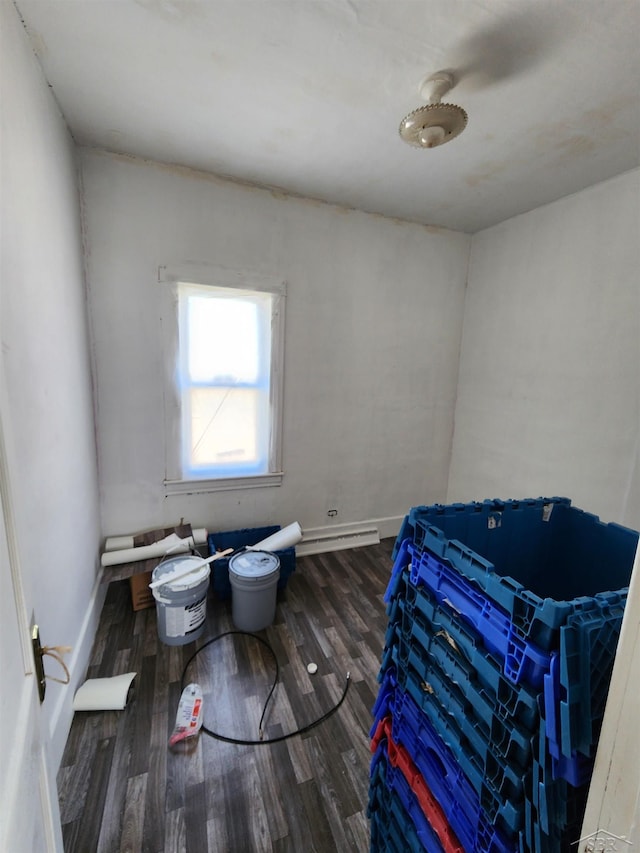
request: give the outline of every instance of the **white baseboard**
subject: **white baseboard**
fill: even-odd
[[[396,536],[404,517],[400,516],[369,520],[355,523],[330,525],[316,528],[308,528],[304,530],[302,541],[296,545],[296,556],[302,556],[329,552],[379,543],[380,539]]]
[[[50,758],[54,773],[57,773],[62,757],[73,718],[73,696],[85,677],[94,640],[107,591],[107,584],[102,584],[102,571],[99,570],[78,636],[73,646],[72,656],[68,663],[71,679],[69,684],[61,690],[50,719]]]
[[[399,516],[380,518],[376,520],[378,527],[380,539],[393,538],[397,537],[405,517],[404,515]]]

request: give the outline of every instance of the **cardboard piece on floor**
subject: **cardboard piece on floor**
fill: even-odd
[[[108,678],[92,679],[87,680],[76,692],[73,702],[73,711],[122,710],[126,705],[129,689],[136,673],[132,672]]]
[[[152,576],[152,572],[148,571],[143,573],[132,576],[129,580],[131,595],[132,607],[133,611],[137,611],[149,608],[155,606],[155,600],[149,586]]]

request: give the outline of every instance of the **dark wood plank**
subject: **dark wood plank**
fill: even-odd
[[[109,794],[109,780],[116,742],[116,737],[98,742],[85,800],[85,805],[82,816],[78,821],[78,831],[73,835],[74,850],[81,851],[97,850],[101,827],[101,819]]]
[[[186,846],[187,850],[199,850],[206,851],[208,846],[207,833],[207,814],[205,788],[204,780],[197,784],[188,786],[186,790],[184,816],[185,824]]]
[[[147,773],[129,778],[126,790],[126,796],[120,843],[120,851],[141,851],[142,845],[146,806],[146,793],[148,780]]]
[[[86,797],[91,778],[95,773],[94,765],[99,743],[97,739],[95,730],[99,722],[98,715],[85,714],[76,729],[82,734],[78,739],[71,744],[71,753],[72,763],[61,766],[58,778],[58,788],[61,818],[63,823],[71,822],[81,817],[86,805]]]
[[[331,850],[344,850],[348,847],[336,848],[330,822],[317,782],[315,778],[301,784],[297,787],[296,794],[302,806],[302,825],[296,826],[297,834],[304,846],[298,849],[305,849],[320,853]]]
[[[166,826],[166,831],[164,853],[187,853],[186,840],[186,832],[183,808],[167,813]]]
[[[141,850],[145,853],[157,853],[164,850],[166,810],[166,778],[168,716],[167,711],[151,716],[150,732],[148,744],[149,756],[148,776],[146,789],[145,818]]]
[[[167,752],[166,759],[166,794],[165,807],[167,812],[171,813],[184,808],[185,802],[185,788],[186,766],[189,754],[189,745],[185,744],[185,748],[181,747]],[[177,709],[181,693],[181,688],[179,682],[172,682],[169,686],[169,708]],[[167,719],[168,729],[166,735],[166,744],[175,723],[175,711]]]
[[[155,689],[155,662],[153,658],[145,657],[140,660],[140,666],[135,666],[134,660],[134,670],[138,672],[134,689],[136,706],[133,722],[132,752],[128,771],[130,776],[137,776],[148,771],[151,754],[149,747],[149,737],[153,713],[153,700]],[[139,644],[141,650],[144,644],[144,638]]]

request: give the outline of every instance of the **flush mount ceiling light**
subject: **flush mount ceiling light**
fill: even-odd
[[[454,85],[454,77],[449,72],[437,72],[424,80],[420,88],[421,95],[427,101],[427,105],[419,108],[408,114],[402,121],[399,128],[400,137],[410,145],[420,148],[432,148],[443,144],[453,139],[461,133],[466,126],[468,119],[466,111],[458,105],[441,103],[441,99]]]

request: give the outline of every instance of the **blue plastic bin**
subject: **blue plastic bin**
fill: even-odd
[[[393,740],[407,750],[442,809],[453,830],[465,849],[479,853],[509,853],[514,850],[514,844],[506,839],[493,824],[480,805],[478,796],[453,756],[427,719],[419,710],[411,698],[406,694],[398,701],[395,696],[395,687],[387,705],[394,710],[379,719],[391,718]],[[378,722],[377,718],[371,733],[373,737]]]
[[[501,796],[516,801],[522,798],[522,781],[531,750],[530,740],[517,731],[509,732],[509,728],[503,723],[496,724],[495,731],[506,750],[500,749],[501,743],[490,741],[490,735],[494,730],[490,723],[478,717],[455,685],[449,682],[438,669],[425,667],[412,651],[402,657],[399,644],[392,647],[394,660],[399,683],[418,685],[421,693],[423,711],[427,712],[427,705],[435,706],[438,714],[445,715],[451,722],[459,737],[456,752],[472,750],[485,780],[489,782]]]
[[[563,755],[570,755],[576,752],[592,758],[598,740],[603,719],[610,680],[623,618],[625,599],[614,593],[594,597],[589,607],[575,612],[560,630],[559,712],[560,716],[560,741]]]
[[[435,596],[440,606],[456,613],[475,630],[489,651],[499,656],[503,662],[505,675],[515,683],[527,683],[535,687],[542,687],[544,674],[549,670],[551,653],[542,649],[528,639],[510,618],[508,613],[460,572],[428,552],[414,553],[413,546],[409,545],[409,553],[412,557],[410,580],[415,585],[424,583]]]
[[[557,631],[574,609],[574,600],[610,591],[626,593],[638,540],[637,532],[613,523],[603,523],[596,516],[572,506],[569,499],[554,497],[532,499],[415,507],[410,511],[400,532],[403,537],[411,536],[417,553],[427,550],[451,565],[476,584],[507,612],[516,627],[541,648],[549,649],[558,646]],[[397,540],[394,552],[399,550],[402,541]]]
[[[523,795],[521,780],[516,778],[514,786],[514,774],[512,769],[507,770],[499,759],[489,768],[492,772],[487,776],[485,765],[456,724],[453,718],[447,714],[437,702],[433,702],[410,667],[400,674],[390,667],[385,674],[373,712],[376,721],[391,712],[393,719],[402,717],[402,702],[412,699],[423,719],[428,721],[452,755],[478,797],[479,803],[490,822],[498,826],[507,838],[513,838],[522,827],[523,813],[522,799]],[[503,776],[494,773],[501,770],[506,771]]]
[[[401,795],[393,784],[396,780],[395,770],[389,765],[383,744],[381,744],[372,760],[371,778],[367,813],[371,821],[371,853],[442,853],[442,847],[436,834],[425,819],[419,819],[419,830],[405,807]],[[402,794],[407,795],[407,786],[402,789]]]
[[[454,678],[464,690],[468,681],[475,681],[478,689],[484,692],[495,704],[496,712],[505,720],[513,719],[527,731],[533,731],[537,728],[539,715],[538,694],[526,684],[517,685],[504,676],[499,660],[488,654],[477,634],[452,612],[438,606],[434,596],[425,588],[417,588],[407,583],[407,593],[405,599],[399,598],[397,608],[402,617],[402,628],[406,636],[414,637],[418,643],[421,631],[428,630],[443,641],[438,649],[438,657],[441,662],[446,650],[448,655],[446,664],[442,663],[443,668],[450,673],[456,665],[464,672]]]
[[[415,507],[405,517],[393,551],[394,563],[385,597],[389,622],[379,679],[381,683],[374,716],[390,715],[392,737],[407,750],[442,805],[454,831],[469,852],[481,849],[466,818],[477,803],[488,821],[502,833],[510,850],[520,853],[565,853],[578,836],[606,700],[639,534],[572,506],[568,498],[557,497]],[[457,802],[451,795],[457,784]]]
[[[381,742],[372,760],[372,765],[371,777],[378,771],[378,765],[382,764],[386,787],[397,796],[407,820],[412,822],[421,846],[414,849],[416,853],[425,850],[442,850],[442,846],[435,832],[423,812],[416,796],[411,789],[402,772],[398,769],[393,767],[388,760],[386,752],[386,740]],[[412,847],[410,853],[414,853]]]
[[[563,779],[554,777],[543,725],[540,730],[538,753],[532,764],[531,782],[525,803],[525,823],[523,833],[524,850],[543,853],[563,853],[573,849],[580,836],[581,827],[585,809],[589,786],[588,781],[578,787],[573,786]]]
[[[396,793],[387,788],[385,782],[379,782],[372,791],[370,799],[370,853],[431,853],[442,853],[442,848],[435,834],[428,825],[424,829],[423,838],[419,838],[415,827],[405,811]]]
[[[526,768],[530,762],[532,733],[510,717],[503,715],[502,708],[491,693],[478,685],[470,671],[455,654],[444,636],[431,633],[426,626],[419,627],[414,619],[411,637],[407,638],[396,629],[395,638],[391,637],[389,642],[395,642],[398,650],[398,665],[404,667],[410,665],[425,685],[431,688],[448,713],[459,719],[462,729],[469,723],[477,728],[487,742],[487,748],[498,754],[509,763]]]

